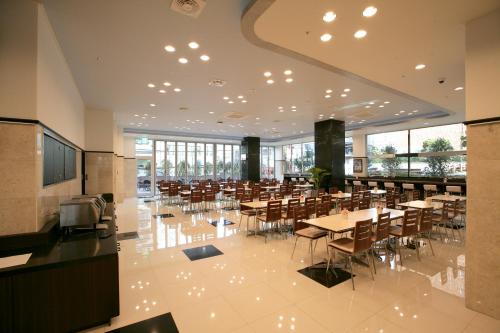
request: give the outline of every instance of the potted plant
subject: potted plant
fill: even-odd
[[[314,189],[317,190],[319,189],[322,183],[324,177],[330,175],[330,173],[323,169],[316,167],[314,167],[310,169],[307,171],[312,174],[311,175],[310,181],[311,179],[314,185]]]

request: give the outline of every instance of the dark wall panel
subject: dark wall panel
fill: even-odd
[[[241,154],[247,158],[241,160],[241,176],[242,180],[260,181],[260,137],[245,137],[242,142],[241,149]]]
[[[345,172],[344,168],[345,164],[345,124],[343,121],[333,120],[326,120],[315,123],[315,166],[326,170],[331,173],[331,176],[325,178],[322,187],[328,187],[332,186],[337,187],[341,190],[345,190]]]

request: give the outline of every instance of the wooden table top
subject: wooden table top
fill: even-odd
[[[268,201],[252,201],[254,202],[249,202],[241,203],[241,205],[254,209],[262,209],[267,207],[267,205]],[[283,207],[284,205],[285,207],[288,203],[288,199],[289,200],[293,198],[287,198],[285,199],[281,199]],[[302,198],[300,200],[301,203],[304,203],[306,199]],[[316,198],[316,201],[321,201],[321,199],[320,198]],[[272,200],[270,201],[274,201],[276,200]]]
[[[437,209],[441,209],[444,205],[440,202],[433,202],[429,203],[423,200],[414,200],[416,201],[411,201],[403,203],[398,203],[397,206],[413,208],[420,209],[430,208]]]
[[[356,222],[362,220],[372,218],[374,223],[377,221],[378,213],[376,208],[369,208],[371,209],[360,210],[352,212],[349,212],[347,216],[340,214],[333,215],[306,220],[305,222],[313,226],[323,229],[331,231],[335,233],[342,233],[354,229]],[[383,208],[382,213],[390,212],[390,219],[396,219],[404,217],[404,211],[400,210]]]
[[[334,193],[336,194],[331,194],[332,197],[338,199],[349,198],[351,197],[351,193]]]
[[[387,192],[386,190],[382,190],[378,189],[379,190],[370,190],[370,193],[375,195],[379,195],[386,194]]]

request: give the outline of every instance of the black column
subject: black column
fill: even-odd
[[[242,158],[241,163],[241,176],[242,180],[260,181],[260,137],[244,137],[242,142],[241,149],[241,154]]]
[[[322,186],[326,188],[331,186],[338,187],[338,189],[344,191],[345,189],[345,172],[344,168],[345,162],[345,125],[343,121],[333,120],[326,120],[315,123],[315,166],[326,170],[331,173],[331,176],[324,178]]]

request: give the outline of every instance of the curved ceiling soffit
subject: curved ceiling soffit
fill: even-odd
[[[241,31],[245,38],[251,43],[258,47],[313,65],[345,77],[368,85],[372,87],[380,89],[417,103],[425,103],[433,106],[436,110],[443,111],[452,116],[455,112],[426,101],[392,88],[347,71],[294,51],[261,39],[255,32],[254,26],[257,21],[276,0],[253,0],[248,5],[243,12],[241,20]]]

